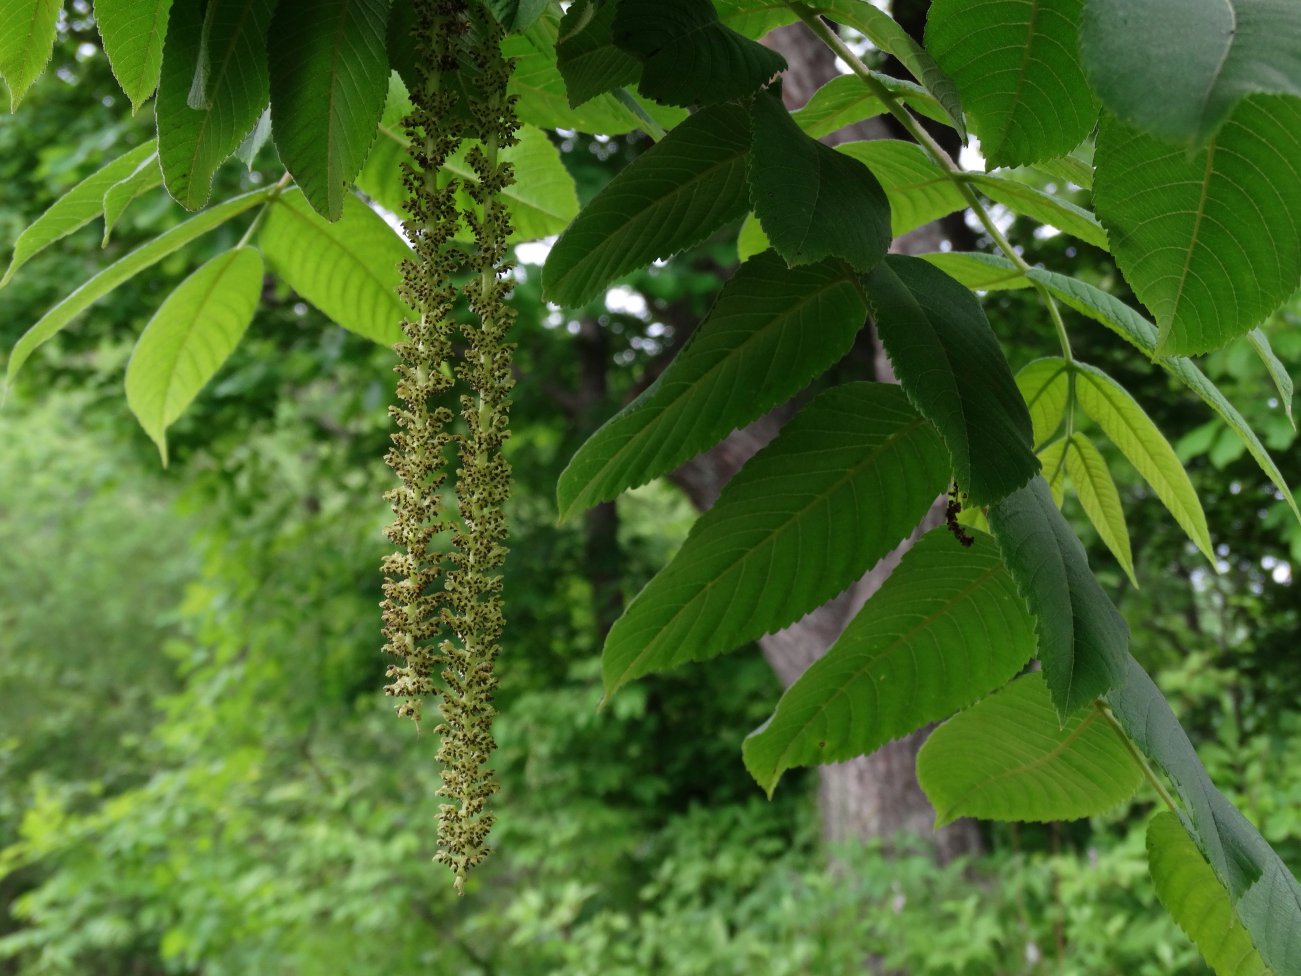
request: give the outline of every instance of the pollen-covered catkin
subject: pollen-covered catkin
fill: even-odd
[[[500,570],[506,554],[504,506],[510,491],[510,469],[502,454],[508,423],[512,347],[506,340],[515,314],[506,302],[512,264],[507,256],[511,224],[501,197],[514,175],[500,154],[516,141],[517,120],[507,88],[511,65],[501,54],[502,29],[481,4],[461,0],[426,0],[416,3],[416,50],[427,52],[405,127],[412,149],[404,175],[410,216],[403,226],[415,254],[402,267],[402,296],[417,316],[402,325],[407,339],[398,345],[396,430],[388,459],[401,483],[386,494],[396,515],[388,536],[399,549],[385,560],[384,650],[404,660],[389,667],[387,693],[402,698],[398,712],[419,720],[423,698],[436,698],[441,715],[438,757],[443,766],[437,859],[451,866],[457,889],[463,891],[466,874],[488,854],[486,840],[494,819],[486,804],[498,787],[486,764],[495,746],[492,736],[494,665],[503,628]],[[462,146],[474,176],[459,181],[443,171],[447,159]],[[447,456],[455,450],[455,511],[443,489]],[[462,279],[469,315],[457,317],[457,278]],[[458,328],[463,352],[453,370],[446,369]],[[454,416],[446,401],[457,392],[462,424],[449,433]],[[465,227],[473,243],[452,242]],[[439,543],[442,534],[450,534],[450,550]]]

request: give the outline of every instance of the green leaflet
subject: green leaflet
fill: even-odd
[[[1293,414],[1292,402],[1294,397],[1294,385],[1288,368],[1276,355],[1265,332],[1258,328],[1248,333],[1247,338],[1266,369],[1279,395],[1279,400],[1292,427],[1296,431],[1296,423]]]
[[[217,255],[187,277],[165,300],[136,343],[126,373],[125,387],[128,405],[159,449],[164,466],[168,463],[166,428],[177,419],[238,344],[248,326],[260,299],[263,279],[262,256],[252,247],[240,247]]]
[[[1093,182],[1093,168],[1090,162],[1073,153],[1052,159],[1040,161],[1033,168],[1054,179],[1072,183],[1085,190],[1091,189]]]
[[[1074,365],[1076,402],[1120,450],[1150,486],[1184,531],[1213,565],[1215,561],[1204,513],[1191,481],[1171,446],[1133,397],[1113,379],[1097,368],[1083,363]]]
[[[1147,833],[1147,852],[1150,871],[1159,900],[1219,976],[1274,976],[1255,949],[1249,935],[1235,916],[1229,897],[1194,844],[1177,816],[1169,812],[1160,812],[1150,821]]]
[[[1139,584],[1134,571],[1130,540],[1118,491],[1104,458],[1091,441],[1083,433],[1076,432],[1066,441],[1065,456],[1065,471],[1076,491],[1081,507],[1104,543],[1116,558],[1132,584],[1137,588]]]
[[[860,78],[854,75],[839,75],[820,87],[803,107],[791,114],[801,129],[814,138],[821,138],[839,129],[885,112],[885,104],[871,92]],[[902,101],[922,115],[935,120],[947,122],[949,118],[933,96],[920,86],[876,72],[875,77]]]
[[[1243,97],[1257,92],[1301,96],[1301,21],[1294,0],[1183,0],[1176,9],[1162,0],[1088,0],[1080,33],[1080,51],[1093,87],[1109,111],[1123,120],[1160,138],[1198,146],[1206,143]]]
[[[1067,443],[1065,438],[1058,438],[1037,453],[1042,466],[1043,477],[1047,483],[1055,506],[1059,509],[1064,505],[1066,486],[1066,468],[1065,464]]]
[[[548,6],[549,0],[486,0],[486,4],[500,24],[509,32],[519,32],[528,28],[541,16]]]
[[[723,25],[709,0],[618,0],[611,31],[615,44],[642,60],[639,90],[644,96],[671,105],[712,104],[742,98],[759,89],[787,66],[781,55]]]
[[[0,281],[0,287],[4,286],[25,263],[46,247],[83,226],[103,213],[105,193],[119,181],[129,177],[154,151],[155,144],[152,140],[110,161],[95,173],[87,177],[62,196],[17,237],[9,265]]]
[[[603,93],[635,82],[640,74],[640,62],[614,44],[611,32],[616,5],[615,0],[577,0],[565,14],[560,25],[560,36],[556,46],[557,66],[564,80],[571,107],[576,107]]]
[[[791,767],[840,761],[871,752],[884,743],[947,716],[1012,678],[1035,652],[1034,626],[1024,603],[1002,565],[993,539],[977,534],[973,545],[967,549],[943,527],[933,530],[908,550],[879,591],[872,596],[831,648],[785,692],[770,719],[743,742],[746,767],[770,796],[782,773]]]
[[[1033,3],[1008,4],[1000,0],[935,0],[928,14],[926,45],[942,68],[953,78],[984,154],[992,166],[1015,166],[1068,154],[1090,133],[1098,113],[1075,51],[1083,0],[1037,0]]]
[[[104,232],[102,246],[107,246],[113,229],[129,205],[138,197],[162,184],[163,176],[156,148],[129,174],[115,183],[105,191],[103,199],[104,221]]]
[[[1032,427],[1028,411],[982,309],[970,291],[928,263],[905,255],[890,255],[864,279],[876,328],[901,385],[916,408],[936,425],[949,451],[957,483],[976,505],[989,505],[1025,484],[1039,468],[1031,447]]]
[[[165,43],[156,109],[159,154],[164,181],[170,194],[188,210],[198,210],[207,204],[214,172],[235,150],[267,104],[269,90],[266,45],[275,0],[210,0],[206,20],[197,3],[181,3],[172,10]],[[198,63],[204,50],[207,67],[202,107],[196,109],[189,103]]]
[[[624,273],[694,245],[725,224],[740,217],[749,206],[745,170],[750,143],[747,112],[734,104],[709,107],[689,117],[617,175],[579,214],[550,251],[543,269],[544,292],[550,301],[575,308],[598,296],[608,284]]]
[[[1070,395],[1069,375],[1064,361],[1059,357],[1047,357],[1032,361],[1020,370],[1016,376],[1016,381],[1030,413],[1033,431],[1033,442],[1036,448],[1041,447],[1054,435],[1061,425]]]
[[[398,264],[410,255],[409,248],[381,218],[352,194],[345,196],[338,221],[328,223],[308,203],[300,190],[291,190],[276,198],[258,233],[258,241],[273,271],[299,294],[342,327],[382,345],[391,346],[404,338],[399,323],[413,313],[395,296],[399,278]]]
[[[1256,828],[1214,787],[1185,733],[1160,691],[1135,660],[1127,658],[1124,678],[1106,697],[1119,723],[1141,751],[1169,776],[1184,807],[1183,825],[1221,884],[1266,965],[1279,974],[1301,972],[1301,887]]]
[[[936,827],[966,815],[984,819],[1040,822],[1078,819],[1106,811],[1130,798],[1142,780],[1142,772],[1122,739],[1097,709],[1089,709],[1059,722],[1041,672],[1025,675],[949,720],[933,732],[917,755],[918,781],[937,811]]]
[[[559,478],[557,495],[562,519],[669,471],[787,399],[848,352],[866,317],[866,306],[855,283],[843,267],[831,261],[792,269],[770,250],[746,262],[724,288],[711,312],[656,382],[588,439]]]
[[[1156,328],[1139,313],[1107,292],[1077,279],[1042,269],[1031,269],[1030,276],[1047,287],[1056,298],[1077,311],[1096,320],[1130,343],[1182,382],[1216,413],[1242,442],[1290,507],[1296,519],[1301,523],[1301,512],[1286,481],[1264,445],[1238,410],[1192,360],[1178,356],[1156,356]],[[970,288],[993,288],[1027,287],[1028,282],[1011,263],[1000,257],[975,253],[952,252],[924,255],[927,261],[947,270]]]
[[[276,52],[270,75],[273,134],[282,160],[315,210],[332,221],[341,216],[348,190],[368,155],[384,106],[389,70],[385,44],[389,0],[279,0],[268,38],[268,48]]]
[[[1106,232],[1092,213],[1068,201],[1006,176],[987,174],[969,174],[967,180],[992,200],[1041,223],[1055,227],[1105,251],[1109,247]]]
[[[1084,549],[1054,503],[1047,483],[1038,477],[988,510],[989,522],[1008,569],[1036,619],[1040,658],[1053,704],[1062,721],[1123,680],[1128,644],[1128,628],[1089,569]]]
[[[851,383],[822,392],[729,482],[718,501],[696,523],[678,554],[638,595],[610,631],[602,656],[606,697],[631,679],[717,654],[789,624],[848,587],[911,532],[948,480],[948,464],[935,430],[912,409],[902,391],[889,384]]]
[[[158,86],[164,46],[172,0],[95,0],[94,13],[105,51],[116,79],[137,112]]]
[[[966,200],[956,185],[918,144],[899,140],[876,139],[843,143],[836,150],[860,161],[867,166],[881,183],[889,203],[892,234],[896,237],[966,206]]]
[[[1296,169],[1301,153],[1301,98],[1256,95],[1241,100],[1233,115],[1199,153],[1191,155],[1182,147],[1163,143],[1108,116],[1098,134],[1095,206],[1112,239],[1114,257],[1137,296],[1152,312],[1160,329],[1158,349],[1161,353],[1195,354],[1218,348],[1255,327],[1295,291],[1301,278],[1301,183]]]
[[[752,143],[748,173],[752,207],[768,239],[789,265],[805,264],[831,257],[843,259],[860,272],[874,267],[885,254],[891,239],[890,207],[884,191],[874,175],[863,164],[804,134],[784,107],[776,89],[756,96],[751,107]]]
[[[11,113],[16,111],[27,91],[43,71],[51,56],[56,35],[56,25],[62,4],[61,0],[0,0],[0,74],[9,88]]]
[[[7,382],[11,384],[24,363],[35,349],[63,329],[78,315],[116,287],[178,249],[239,214],[268,199],[273,189],[260,189],[231,199],[191,217],[130,252],[83,284],[52,308],[18,340],[11,353],[7,367]]]

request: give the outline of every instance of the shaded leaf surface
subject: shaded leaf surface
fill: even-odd
[[[615,0],[577,0],[565,14],[560,25],[560,35],[556,48],[557,66],[564,80],[571,107],[576,107],[609,90],[635,82],[640,74],[640,62],[615,44],[611,32],[616,5]]]

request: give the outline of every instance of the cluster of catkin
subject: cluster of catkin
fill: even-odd
[[[501,451],[507,436],[512,347],[506,340],[515,313],[505,302],[512,264],[508,259],[509,217],[500,198],[514,178],[500,151],[516,142],[517,121],[507,87],[511,65],[501,55],[502,28],[475,0],[422,0],[416,3],[416,49],[423,57],[406,126],[412,157],[404,172],[409,215],[403,226],[415,254],[402,266],[402,298],[417,314],[402,325],[407,339],[398,344],[396,427],[387,459],[401,483],[386,494],[396,517],[387,534],[398,549],[386,558],[383,610],[385,650],[402,661],[389,666],[386,693],[401,699],[397,712],[419,721],[424,697],[438,700],[441,774],[438,860],[450,866],[459,892],[469,871],[484,859],[494,818],[486,803],[498,787],[486,763],[495,746],[492,735],[494,667],[503,627],[500,571],[506,553],[504,505],[510,490],[510,468]],[[474,178],[456,180],[444,171],[444,164],[463,144]],[[455,507],[444,487],[448,465],[455,464]],[[459,392],[460,425],[447,403]],[[458,294],[464,294],[470,315],[457,315]],[[471,233],[472,244],[457,238],[463,227]]]

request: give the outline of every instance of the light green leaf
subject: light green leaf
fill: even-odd
[[[354,195],[345,196],[338,221],[328,223],[308,203],[300,190],[291,190],[276,198],[257,235],[270,268],[304,298],[344,328],[387,347],[403,339],[400,323],[414,314],[397,298],[400,262],[410,257],[410,250],[395,231]]]
[[[966,207],[966,200],[956,185],[918,144],[899,140],[875,139],[841,144],[837,150],[865,164],[879,180],[889,201],[892,234],[897,237],[926,223]]]
[[[1301,972],[1301,887],[1257,829],[1215,788],[1168,703],[1147,674],[1131,657],[1127,662],[1124,680],[1106,696],[1117,720],[1143,754],[1168,775],[1186,812],[1182,819],[1190,837],[1228,893],[1231,903],[1266,965],[1279,974]]]
[[[1294,0],[1182,0],[1176,9],[1164,0],[1088,0],[1080,29],[1080,50],[1092,86],[1111,113],[1157,137],[1190,145],[1203,145],[1234,110],[1241,97],[1255,93],[1301,95],[1301,21]]]
[[[9,265],[0,281],[0,287],[4,286],[25,263],[46,247],[78,229],[103,213],[104,196],[107,190],[120,180],[126,178],[154,152],[155,144],[152,140],[114,159],[79,183],[62,196],[17,237]]]
[[[1184,531],[1213,565],[1215,561],[1205,517],[1195,489],[1172,447],[1133,397],[1117,382],[1101,370],[1083,363],[1075,363],[1075,401],[1120,450],[1154,491]]]
[[[784,0],[713,0],[713,4],[722,22],[729,28],[750,38],[759,39],[772,30],[795,22],[798,18]]]
[[[1057,432],[1063,420],[1070,395],[1070,377],[1065,362],[1059,357],[1048,357],[1032,361],[1018,372],[1016,381],[1030,413],[1033,430],[1033,442],[1036,447],[1041,446]]]
[[[107,246],[112,230],[127,208],[135,199],[163,183],[163,176],[157,151],[151,153],[130,173],[106,189],[103,197],[104,227],[102,246]]]
[[[729,483],[714,506],[698,520],[678,554],[639,594],[609,632],[602,657],[606,697],[633,678],[712,656],[787,625],[845,589],[908,535],[947,483],[948,464],[935,430],[911,408],[901,390],[889,384],[852,383],[823,392],[786,425],[773,443],[758,453]]]
[[[17,341],[10,355],[7,367],[7,381],[10,385],[33,351],[68,325],[78,315],[116,287],[175,251],[237,215],[265,201],[272,191],[268,189],[260,189],[231,199],[193,216],[132,251],[98,273],[53,307]]]
[[[700,242],[716,229],[747,212],[748,192],[745,170],[750,144],[748,115],[742,107],[719,104],[695,113],[625,168],[581,212],[550,251],[543,270],[544,293],[552,301],[571,307],[581,306],[600,294],[618,276]]]
[[[845,268],[834,261],[791,269],[770,250],[746,262],[724,288],[716,304],[683,349],[655,383],[596,432],[575,455],[559,479],[558,498],[562,519],[667,472],[788,399],[847,353],[866,318],[866,305]]]
[[[1296,423],[1293,414],[1292,403],[1294,396],[1293,382],[1287,367],[1274,352],[1267,335],[1260,329],[1253,329],[1247,337],[1270,376],[1279,395],[1280,402],[1290,423],[1295,431]]]
[[[1235,915],[1227,893],[1175,814],[1161,811],[1151,820],[1147,832],[1147,850],[1149,865],[1157,895],[1168,912],[1191,939],[1218,976],[1275,976],[1260,957],[1249,935]]]
[[[1043,0],[1010,4],[1002,0],[935,0],[929,11],[925,37],[927,48],[956,84],[969,119],[991,166],[1012,166],[1035,162],[1071,152],[1090,132],[1098,114],[1077,55],[1076,46],[1083,0]]]
[[[803,133],[792,120],[775,89],[756,96],[751,107],[752,145],[748,172],[752,207],[773,247],[791,265],[806,264],[832,257],[846,261],[860,272],[869,270],[883,258],[891,240],[890,206],[883,189],[872,172],[861,163]]]
[[[1032,426],[1028,411],[985,315],[971,292],[933,266],[915,257],[891,254],[864,279],[877,332],[905,392],[919,411],[936,425],[948,449],[957,483],[976,505],[989,505],[1025,484],[1039,468],[1031,446]]]
[[[791,114],[797,124],[809,135],[820,138],[847,126],[884,113],[887,107],[868,89],[862,79],[854,75],[839,75],[820,87],[803,107]],[[948,123],[949,118],[934,97],[922,87],[912,83],[874,72],[874,77],[904,103],[926,117]]]
[[[1129,630],[1090,570],[1083,547],[1059,511],[1043,478],[1036,477],[1027,485],[989,509],[989,522],[1007,567],[1037,621],[1040,659],[1054,706],[1063,720],[1124,679]]]
[[[576,107],[605,92],[635,82],[640,75],[640,62],[614,44],[611,31],[616,5],[615,0],[577,0],[565,14],[560,25],[560,36],[556,46],[557,66],[564,79],[571,107]]]
[[[172,0],[94,0],[94,15],[113,74],[137,112],[158,86],[164,46]]]
[[[251,174],[257,157],[271,136],[271,119],[269,106],[259,116],[257,121],[234,152],[235,157],[244,163]]]
[[[1090,440],[1082,433],[1074,432],[1066,443],[1065,464],[1066,473],[1074,486],[1083,511],[1098,532],[1100,538],[1113,554],[1135,588],[1139,585],[1134,572],[1130,541],[1119,494],[1105,460]]]
[[[1023,676],[941,725],[927,740],[917,756],[918,781],[937,811],[937,827],[964,816],[995,820],[1041,822],[1078,819],[1104,812],[1132,797],[1143,777],[1124,741],[1097,709],[1088,709],[1059,723],[1042,672]]]
[[[1106,117],[1098,134],[1095,206],[1109,232],[1117,262],[1139,299],[1152,311],[1160,330],[1158,348],[1161,353],[1195,354],[1218,348],[1255,327],[1294,292],[1301,281],[1301,189],[1297,160],[1301,158],[1301,99],[1256,95],[1242,100],[1234,114],[1203,149],[1193,155]]]
[[[509,32],[519,32],[528,28],[541,16],[548,6],[549,0],[487,0],[487,5],[499,23]]]
[[[968,288],[984,291],[1009,290],[1030,287],[1030,283],[1011,262],[990,260],[993,256],[974,252],[950,252],[927,252],[918,256],[941,270]]]
[[[1040,450],[1038,454],[1042,468],[1043,476],[1049,487],[1054,505],[1059,509],[1064,505],[1066,482],[1065,455],[1067,440],[1062,436]]]
[[[671,105],[713,104],[742,98],[759,89],[787,66],[782,55],[724,26],[708,0],[618,0],[611,31],[615,44],[642,60],[639,90],[644,96]]]
[[[172,9],[165,47],[156,110],[160,160],[165,184],[170,194],[187,209],[197,210],[207,204],[214,172],[235,150],[267,105],[268,85],[266,43],[275,0],[210,0],[207,39],[210,46],[204,106],[196,110],[190,104],[190,95],[203,40],[205,21],[198,4],[182,3]]]
[[[1052,178],[1070,183],[1086,190],[1091,189],[1093,182],[1093,170],[1091,161],[1087,161],[1075,153],[1041,161],[1033,165],[1035,169]]]
[[[770,249],[771,245],[763,231],[762,227],[755,215],[751,213],[746,216],[738,233],[737,245],[738,249],[738,259],[743,262]]]
[[[1009,177],[997,175],[971,174],[966,179],[993,201],[1000,203],[1017,213],[1058,229],[1103,250],[1108,248],[1107,233],[1092,213],[1070,202]]]
[[[127,369],[125,384],[128,405],[159,449],[164,466],[167,462],[166,428],[175,421],[232,352],[249,325],[261,295],[263,275],[262,257],[254,248],[241,247],[217,255],[187,277],[162,304],[136,343]]]
[[[389,0],[279,0],[268,38],[268,48],[275,52],[270,77],[273,135],[282,160],[315,209],[332,221],[340,218],[348,190],[367,158],[383,110],[389,73],[385,43]]]
[[[0,73],[9,88],[11,113],[15,112],[29,88],[42,73],[50,59],[56,35],[56,26],[63,0],[0,0]]]
[[[1002,564],[992,538],[977,534],[972,547],[964,547],[943,526],[930,532],[904,554],[901,562],[834,643],[782,696],[772,717],[744,741],[743,752],[747,769],[770,796],[783,772],[792,767],[835,762],[870,753],[884,743],[949,715],[1011,679],[1035,652],[1033,621]]]

